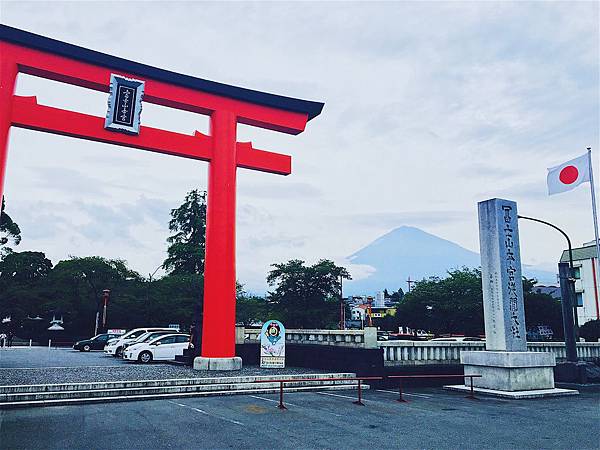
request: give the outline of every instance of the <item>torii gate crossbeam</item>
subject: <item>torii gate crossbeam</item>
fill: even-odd
[[[291,160],[289,156],[256,149],[249,143],[237,142],[236,134],[237,122],[296,135],[303,131],[308,120],[319,115],[324,104],[250,90],[175,73],[65,43],[0,24],[0,197],[2,196],[8,148],[8,139],[11,126],[129,147],[209,162],[209,168],[202,357],[207,360],[232,359],[235,355],[235,216],[237,167],[285,175],[291,174]],[[18,72],[101,91],[108,92],[111,74],[116,73],[120,76],[142,78],[145,84],[143,101],[210,116],[210,133],[189,135],[148,127],[141,126],[138,135],[121,134],[104,128],[104,118],[37,104],[36,97],[15,96],[14,91]],[[216,364],[212,368],[223,367]]]

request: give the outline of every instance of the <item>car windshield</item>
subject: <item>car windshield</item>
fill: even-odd
[[[135,340],[136,344],[138,342],[144,342],[146,338],[147,338],[153,334],[148,332],[146,333],[145,333],[136,338]]]
[[[156,332],[154,333],[150,333],[143,339],[144,340],[140,339],[140,342],[148,342],[156,338],[166,334],[170,334],[170,332]]]
[[[174,334],[173,337],[171,333],[168,334],[164,335],[156,336],[148,341],[148,343],[153,344],[151,343],[156,343],[160,341],[161,345],[165,343],[165,338],[169,338],[172,336],[174,340]]]
[[[133,330],[130,331],[121,336],[120,335],[120,339],[134,338],[135,337],[138,335],[139,335],[139,331]]]

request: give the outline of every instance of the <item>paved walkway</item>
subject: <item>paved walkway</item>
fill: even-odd
[[[181,378],[199,378],[221,376],[256,375],[272,375],[298,373],[315,373],[324,371],[302,368],[270,369],[261,369],[255,366],[246,366],[240,371],[233,372],[203,371],[198,371],[188,367],[159,362],[147,365],[127,361],[106,355],[102,352],[94,352],[84,353],[72,349],[37,347],[15,347],[0,349],[0,385],[43,384],[102,381],[116,381]]]

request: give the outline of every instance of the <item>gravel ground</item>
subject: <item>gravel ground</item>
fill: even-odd
[[[166,363],[159,363],[144,365],[128,362],[99,353],[82,353],[68,349],[61,349],[32,348],[32,349],[4,350],[0,352],[0,385],[47,384],[82,382],[186,378],[200,378],[224,376],[277,375],[308,373],[317,373],[325,371],[290,367],[283,369],[261,369],[256,366],[244,366],[241,371],[198,371],[186,366],[174,365]],[[43,367],[39,367],[40,362],[44,362]]]

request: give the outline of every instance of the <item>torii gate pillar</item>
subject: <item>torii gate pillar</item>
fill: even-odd
[[[235,370],[241,368],[241,358],[235,356],[235,322],[236,300],[235,250],[236,200],[236,139],[237,117],[231,112],[215,111],[210,118],[210,133],[214,141],[213,157],[209,166],[205,265],[204,306],[202,341],[202,356],[194,359],[194,368],[201,370]]]

